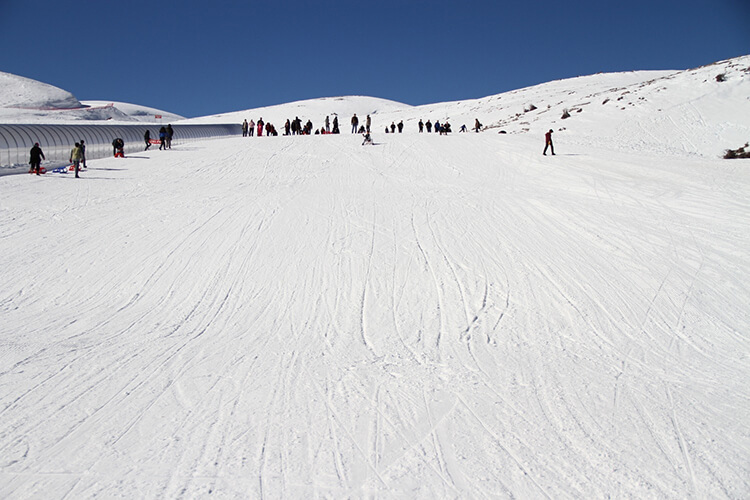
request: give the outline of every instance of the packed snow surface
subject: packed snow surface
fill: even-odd
[[[747,498],[750,494],[750,284],[750,170],[746,160],[722,161],[700,135],[717,122],[725,134],[741,136],[745,102],[730,80],[666,93],[676,106],[657,120],[633,110],[630,124],[586,118],[588,110],[555,127],[555,156],[542,156],[544,120],[528,120],[531,133],[498,134],[499,126],[478,134],[379,134],[400,110],[374,115],[375,146],[362,146],[360,135],[228,138],[133,154],[130,158],[93,160],[77,180],[70,173],[0,177],[0,415],[0,498],[608,498]],[[694,125],[679,119],[686,108],[684,92],[703,92],[693,103]],[[673,127],[682,134],[674,140],[659,140],[658,127]],[[736,96],[724,103],[716,95],[723,92]]]

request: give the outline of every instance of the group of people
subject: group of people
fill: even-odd
[[[159,150],[171,149],[171,145],[172,139],[174,135],[174,131],[170,123],[166,127],[162,126],[159,130],[159,140],[160,146]],[[148,150],[152,144],[151,143],[151,139],[150,130],[147,129],[144,134],[145,148],[144,150]]]
[[[85,142],[82,138],[80,141],[75,143],[69,155],[70,170],[75,171],[75,177],[79,179],[79,172],[83,169],[87,169],[86,160],[86,147]],[[30,151],[30,172],[39,175],[45,171],[41,166],[41,162],[46,159],[44,154],[38,142],[36,142]],[[171,144],[174,133],[173,127],[169,123],[166,127],[162,126],[159,131],[160,150],[171,149]],[[112,141],[113,151],[114,158],[124,158],[124,140],[118,136]],[[146,146],[145,150],[149,149],[151,145],[151,140],[150,131],[147,129],[144,134],[144,138]]]
[[[434,127],[435,132],[442,135],[446,135],[452,131],[450,124],[446,121],[441,124],[437,119],[434,124],[428,119],[427,122],[423,122],[420,118],[418,125],[419,133],[422,133],[426,130],[427,133],[432,133]]]
[[[362,134],[365,138],[364,144],[372,144],[371,129],[372,121],[369,113],[362,125],[356,113],[354,113],[350,121],[352,134]],[[304,126],[298,116],[293,120],[287,119],[284,126],[284,135],[312,135],[313,125],[309,119]],[[441,124],[437,119],[434,124],[428,119],[425,123],[421,118],[418,123],[419,133],[432,133],[433,130],[440,135],[446,135],[452,132],[451,125],[447,120]],[[315,130],[314,135],[325,134],[340,134],[338,116],[334,115],[333,127],[331,131],[329,115],[325,117],[325,126]],[[254,120],[244,120],[242,126],[243,137],[251,137],[256,126]],[[389,126],[385,126],[385,133],[402,133],[404,128],[403,119],[397,125],[394,120]],[[543,153],[546,157],[547,149],[551,149],[551,155],[555,154],[551,136],[553,131],[549,130],[545,135],[545,148]],[[478,134],[483,128],[483,124],[476,118],[473,129]],[[258,137],[262,135],[264,120],[260,118],[257,124]],[[266,124],[267,135],[277,135],[272,125]],[[464,124],[460,127],[459,132],[468,132],[468,127]]]
[[[76,143],[71,151],[69,161],[72,165],[76,178],[79,178],[79,172],[81,168],[86,169],[85,141],[82,139]],[[285,124],[285,135],[310,135],[313,126],[309,119],[303,127],[300,120],[297,116],[294,121],[287,120]],[[46,159],[38,141],[30,150],[30,173],[42,174],[41,162]],[[351,120],[352,126],[352,133],[359,133],[365,135],[363,144],[373,144],[370,133],[371,119],[367,114],[366,124],[358,128],[359,122],[355,113]],[[159,130],[160,149],[171,149],[171,141],[174,133],[172,127],[169,125]],[[335,115],[333,122],[333,131],[330,130],[329,116],[325,116],[325,128],[317,129],[314,134],[339,134],[338,119]],[[112,142],[114,157],[124,157],[124,142],[122,138],[115,138]],[[258,135],[261,136],[265,125],[266,135],[278,135],[273,125],[267,124],[260,118],[257,125]],[[543,153],[546,157],[548,148],[555,155],[552,137],[553,131],[551,128],[545,135],[545,147]],[[450,125],[447,121],[442,124],[436,121],[434,125],[436,131],[441,134],[448,134],[451,130]],[[243,137],[252,136],[252,130],[256,125],[252,120],[248,123],[246,119],[243,125]],[[424,124],[421,119],[418,124],[420,134],[425,127],[429,134],[434,126],[429,120]],[[400,134],[403,129],[403,120],[397,126],[393,121],[390,126],[390,133],[394,133],[397,128]],[[147,151],[151,145],[150,138],[150,132],[147,128],[144,137]],[[478,133],[482,126],[476,119],[474,130]],[[384,132],[389,133],[389,129],[387,125]],[[462,125],[461,132],[465,131],[466,127]]]
[[[284,136],[297,135],[307,135],[336,134],[340,134],[338,117],[334,116],[332,123],[330,117],[326,115],[324,127],[314,130],[312,122],[308,119],[304,126],[301,119],[297,117],[293,120],[287,119],[284,125]],[[243,120],[242,127],[242,137],[253,137],[257,130],[257,136],[262,136],[264,129],[267,136],[278,136],[278,133],[274,125],[269,122],[264,122],[263,118],[259,118],[257,123],[253,120]],[[331,129],[331,122],[333,126]]]
[[[85,142],[82,138],[80,141],[75,143],[70,153],[69,162],[73,165],[75,173],[75,177],[79,179],[79,172],[81,168],[87,168],[86,164],[85,149]],[[44,172],[41,166],[41,161],[46,159],[46,158],[38,142],[36,142],[30,151],[30,172],[39,175]]]
[[[261,117],[256,124],[252,119],[250,122],[244,119],[242,126],[242,131],[243,137],[252,137],[257,128],[257,134],[259,137],[263,135],[263,131],[265,130],[267,136],[277,136],[278,133],[273,124],[264,122]]]

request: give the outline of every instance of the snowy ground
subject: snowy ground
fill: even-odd
[[[542,157],[539,136],[484,134],[374,136],[379,145],[362,148],[360,136],[225,139],[93,162],[79,181],[68,175],[0,177],[0,252],[4,257],[0,291],[0,497],[5,498],[316,498],[607,498],[747,498],[750,494],[750,338],[750,170],[747,163],[659,152],[606,150],[595,140],[557,141],[557,157]]]

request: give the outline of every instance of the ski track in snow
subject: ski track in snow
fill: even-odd
[[[192,498],[216,495],[227,498],[455,498],[747,497],[750,493],[748,357],[750,174],[720,161],[581,148],[568,156],[540,157],[538,140],[473,133],[447,137],[406,135],[376,136],[376,146],[362,148],[360,136],[223,139],[135,155],[143,159],[93,160],[78,182],[64,175],[0,177],[0,249],[6,260],[0,282],[0,496],[4,498],[79,498],[114,495],[135,498]]]

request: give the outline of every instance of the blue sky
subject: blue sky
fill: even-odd
[[[69,91],[82,100],[112,100],[147,105],[191,117],[240,110],[310,98],[344,95],[365,95],[390,99],[414,105],[482,97],[553,80],[594,73],[646,69],[684,69],[750,53],[749,0],[667,0],[595,1],[510,0],[506,1],[382,0],[374,2],[328,0],[308,1],[207,1],[77,0],[0,0],[0,70],[48,83]]]

